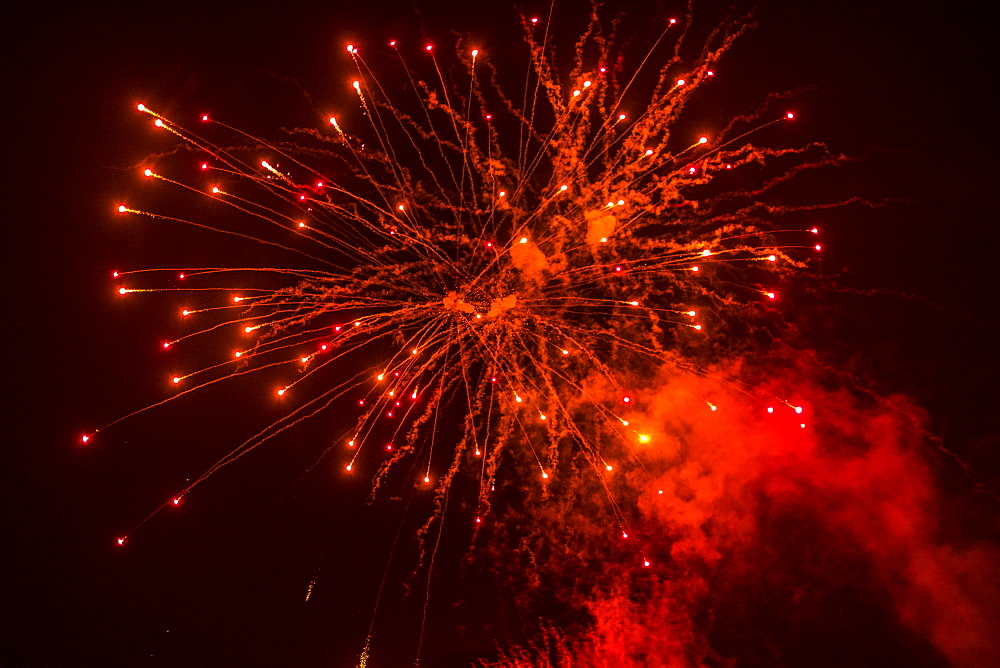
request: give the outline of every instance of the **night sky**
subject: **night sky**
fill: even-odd
[[[6,447],[5,632],[9,665],[351,665],[360,651],[398,516],[392,508],[365,505],[366,482],[334,480],[326,466],[305,474],[334,425],[329,417],[204,484],[190,504],[154,519],[120,550],[113,540],[247,434],[246,414],[270,410],[254,403],[251,390],[207,391],[200,399],[128,422],[91,447],[80,446],[79,434],[166,395],[170,363],[158,348],[177,300],[157,297],[124,303],[113,293],[112,269],[148,265],[189,243],[194,265],[219,242],[137,222],[126,231],[112,209],[122,201],[145,197],[134,164],[171,144],[149,132],[134,104],[143,101],[172,118],[194,119],[205,111],[254,133],[267,134],[282,125],[322,124],[324,110],[350,101],[345,43],[448,41],[449,30],[473,33],[491,50],[517,37],[516,12],[501,2],[372,2],[227,4],[212,7],[180,4],[43,4],[17,8],[7,26],[5,128],[8,269],[11,281],[5,312]],[[886,204],[822,212],[826,293],[821,302],[802,300],[794,317],[819,348],[838,350],[865,383],[882,394],[905,393],[928,412],[930,429],[967,467],[944,455],[934,457],[956,544],[997,540],[1000,429],[997,407],[996,157],[994,19],[988,3],[873,2],[814,3],[763,0],[757,9],[758,25],[723,61],[729,71],[710,94],[739,111],[769,92],[811,85],[796,103],[799,137],[859,158],[833,187]],[[475,595],[443,580],[431,608],[423,665],[464,665],[495,650],[489,631],[455,636],[450,629],[461,620],[449,603]],[[402,665],[414,655],[422,596],[401,597],[406,565],[393,577],[378,641],[385,665]],[[944,659],[909,639],[858,634],[820,640],[816,646],[859,645],[859,654],[831,652],[824,664],[880,665],[905,660],[945,666]],[[492,618],[494,638],[518,638]],[[547,3],[524,4],[526,13],[545,15]],[[399,549],[400,563],[413,558],[412,549]]]

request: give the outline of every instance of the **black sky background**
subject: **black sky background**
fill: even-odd
[[[42,4],[18,8],[6,28],[7,99],[3,107],[6,163],[5,234],[9,277],[4,322],[6,434],[5,642],[15,665],[132,665],[146,662],[193,665],[349,665],[359,652],[396,517],[391,509],[365,507],[366,486],[335,481],[326,469],[295,482],[312,461],[309,435],[218,476],[198,492],[197,508],[183,507],[143,528],[123,551],[113,541],[177,487],[242,438],[240,409],[258,411],[249,394],[215,394],[129,425],[90,448],[79,446],[79,434],[163,395],[170,362],[157,349],[173,302],[155,299],[123,305],[112,292],[111,269],[137,265],[157,245],[194,243],[163,230],[124,231],[112,208],[125,198],[143,199],[132,164],[165,145],[145,130],[134,103],[144,101],[173,118],[194,118],[206,111],[251,131],[266,132],[310,111],[270,106],[269,100],[292,98],[298,84],[314,96],[317,108],[335,107],[350,72],[343,45],[446,37],[448,28],[474,32],[489,50],[514,37],[514,9],[502,3],[373,2],[348,7],[338,3],[175,5]],[[735,98],[808,84],[818,87],[797,109],[802,140],[826,140],[835,150],[870,159],[839,187],[902,200],[874,210],[857,207],[824,215],[824,272],[831,276],[831,300],[810,320],[821,345],[848,350],[881,391],[906,391],[930,411],[934,431],[969,463],[973,478],[998,490],[996,237],[995,18],[989,3],[872,2],[808,3],[774,0],[758,7],[759,26],[724,61]],[[491,648],[471,635],[453,643],[446,585],[428,631],[427,652],[443,665]],[[381,639],[412,655],[418,604],[388,599],[389,619],[410,620]],[[970,534],[991,536],[991,521],[969,520]],[[913,298],[880,294],[861,297],[840,289],[899,291]],[[944,482],[959,493],[972,484],[950,471]],[[329,420],[310,429],[322,442]],[[307,586],[316,578],[313,601],[303,602]],[[246,87],[270,79],[273,91]],[[544,16],[545,2],[524,8]],[[283,83],[262,71],[297,80]]]

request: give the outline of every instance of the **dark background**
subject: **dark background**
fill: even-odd
[[[417,49],[426,36],[447,45],[449,29],[472,32],[491,51],[516,38],[515,11],[501,3],[372,2],[181,5],[38,4],[17,9],[6,27],[5,153],[7,284],[4,337],[7,478],[5,566],[6,642],[18,665],[129,665],[146,661],[203,665],[349,665],[359,654],[399,513],[391,507],[366,507],[367,484],[345,482],[324,466],[299,479],[315,458],[314,442],[328,442],[332,419],[214,478],[185,504],[138,531],[123,551],[113,540],[239,440],[253,432],[239,412],[260,410],[247,387],[242,394],[213,393],[126,425],[86,448],[79,434],[164,395],[172,361],[158,350],[176,303],[158,296],[124,305],[113,293],[110,270],[138,266],[196,239],[149,227],[125,230],[111,210],[123,199],[143,201],[135,163],[170,144],[152,137],[134,106],[140,100],[176,119],[211,113],[249,131],[267,133],[290,120],[321,124],[327,110],[350,101],[336,92],[349,85],[348,41],[369,49],[395,37]],[[994,20],[991,3],[869,2],[807,3],[776,0],[758,5],[759,26],[726,57],[715,95],[732,95],[729,104],[753,103],[754,95],[809,84],[817,88],[799,102],[797,133],[868,161],[846,173],[838,189],[894,201],[880,208],[852,207],[823,216],[824,261],[831,291],[811,326],[818,345],[844,349],[881,391],[907,391],[930,411],[934,431],[970,464],[972,478],[996,488],[996,219]],[[414,654],[420,595],[403,600],[395,577],[378,643],[398,647],[397,661]],[[491,651],[489,639],[467,637],[467,646],[449,641],[448,588],[442,584],[440,609],[433,607],[424,653],[444,664]],[[314,107],[274,104],[294,98],[300,88],[313,95]],[[948,480],[957,489],[973,485],[960,476]],[[544,17],[546,3],[524,7]]]

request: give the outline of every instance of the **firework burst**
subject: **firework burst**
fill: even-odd
[[[739,20],[711,30],[693,56],[680,46],[691,38],[684,21],[669,20],[637,68],[624,69],[615,37],[595,9],[566,69],[556,62],[547,21],[522,20],[529,58],[522,86],[509,96],[498,82],[503,76],[480,46],[464,43],[443,65],[430,44],[411,55],[395,42],[371,48],[385,68],[368,63],[363,45],[347,45],[357,112],[318,129],[294,130],[289,141],[265,142],[205,115],[198,133],[139,104],[158,130],[175,134],[186,148],[142,168],[143,175],[182,196],[208,198],[228,212],[213,219],[176,216],[121,203],[120,215],[191,226],[257,243],[271,257],[295,261],[114,272],[119,294],[180,290],[192,300],[181,317],[201,321],[201,329],[162,343],[168,350],[209,339],[220,353],[214,362],[170,377],[178,392],[136,414],[216,383],[238,383],[258,374],[273,383],[273,401],[286,403],[288,413],[232,450],[162,504],[168,508],[209,477],[274,437],[325,411],[355,411],[354,423],[324,447],[344,475],[373,477],[373,495],[395,470],[408,482],[436,492],[437,509],[423,531],[441,514],[456,475],[476,481],[469,519],[477,530],[489,513],[499,471],[508,464],[519,483],[547,490],[559,480],[567,456],[603,488],[615,531],[627,538],[633,531],[608,482],[620,469],[640,465],[656,437],[629,419],[641,401],[644,377],[664,366],[709,377],[714,346],[728,345],[749,327],[774,320],[775,283],[818,251],[817,229],[781,226],[782,215],[803,208],[783,204],[774,192],[802,171],[838,162],[820,143],[790,149],[774,139],[795,114],[770,107],[733,119],[710,136],[691,134],[687,106],[702,88],[723,77],[720,60],[747,26]],[[197,153],[202,180],[175,175],[179,159]],[[761,400],[791,413],[803,410],[768,393]],[[719,408],[708,393],[700,400],[707,414]],[[401,95],[385,81],[409,82]],[[179,285],[165,288],[163,278],[172,273]],[[635,563],[650,564],[638,547]]]

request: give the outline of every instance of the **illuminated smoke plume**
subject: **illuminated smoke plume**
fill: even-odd
[[[530,643],[508,653],[504,665],[633,666],[774,665],[882,665],[902,661],[910,665],[990,666],[1000,660],[1000,646],[992,630],[1000,619],[995,579],[1000,552],[992,542],[957,537],[951,510],[961,507],[940,490],[934,449],[923,426],[926,415],[904,396],[878,398],[864,392],[828,388],[846,385],[807,363],[795,363],[773,383],[796,388],[796,408],[752,401],[738,393],[719,391],[717,384],[667,372],[635,399],[639,410],[628,417],[652,435],[638,465],[626,467],[617,495],[631,500],[637,532],[614,547],[594,537],[588,519],[572,509],[599,491],[579,479],[561,498],[530,506],[540,524],[529,540],[509,546],[523,555],[516,569],[526,569],[540,586],[550,580],[562,583],[563,627],[549,627]],[[699,410],[702,392],[716,397],[718,409],[707,416]],[[638,568],[630,554],[640,551],[651,566]],[[520,601],[528,610],[536,600]]]

